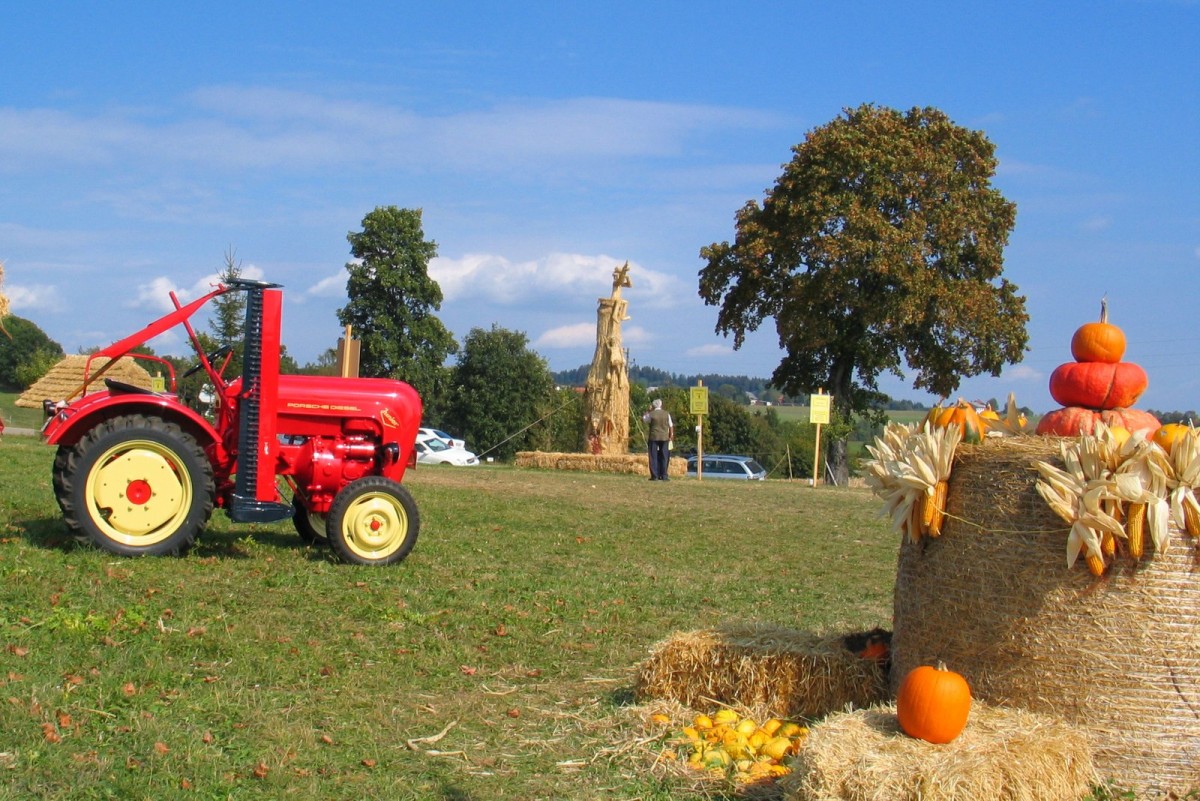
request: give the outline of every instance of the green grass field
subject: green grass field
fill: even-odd
[[[49,483],[53,450],[32,437],[7,436],[0,444],[0,730],[0,799],[225,798],[383,799],[696,798],[695,791],[650,770],[657,739],[617,756],[618,747],[646,737],[630,707],[633,671],[654,645],[672,633],[734,621],[755,621],[823,631],[849,631],[889,624],[897,540],[876,514],[877,502],[867,492],[790,483],[648,482],[631,477],[518,470],[506,467],[422,468],[406,477],[422,514],[422,537],[405,563],[385,569],[351,567],[333,561],[325,548],[305,548],[289,524],[232,526],[220,511],[194,551],[184,558],[122,559],[73,542],[64,531]],[[446,731],[437,744],[411,748],[405,743]]]
[[[672,634],[733,622],[756,622],[839,634],[890,625],[898,537],[877,514],[879,503],[868,491],[785,482],[647,481],[627,476],[523,470],[508,467],[420,468],[405,478],[423,517],[420,541],[406,562],[386,569],[338,564],[324,547],[306,547],[288,524],[233,526],[219,511],[191,554],[178,558],[121,559],[73,541],[65,530],[49,484],[53,450],[34,437],[9,435],[0,444],[0,799],[648,799],[743,799],[732,787],[686,779],[653,764],[674,731],[648,728],[631,692],[635,670],[656,644]],[[1096,800],[1129,797],[1098,788]]]

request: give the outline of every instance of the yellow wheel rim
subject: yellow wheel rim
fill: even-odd
[[[402,505],[386,493],[366,493],[349,506],[342,519],[342,535],[347,547],[358,556],[371,561],[386,558],[402,546],[409,530],[409,518]]]
[[[171,449],[159,443],[146,440],[131,440],[120,444],[103,453],[88,474],[85,488],[88,505],[87,513],[99,530],[113,541],[129,547],[146,547],[162,542],[175,533],[187,518],[193,499],[192,480],[179,456]]]

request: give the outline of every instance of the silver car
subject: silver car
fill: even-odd
[[[702,459],[700,476],[704,478],[754,480],[764,480],[767,475],[767,470],[751,457],[734,455],[712,454],[705,454]],[[687,459],[687,474],[691,477],[697,477],[697,458],[693,455]]]

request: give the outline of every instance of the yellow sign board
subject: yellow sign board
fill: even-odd
[[[708,388],[703,386],[690,387],[690,406],[689,410],[692,415],[708,415]]]
[[[810,396],[810,423],[817,424],[829,424],[830,420],[831,404],[831,400],[832,396],[827,394],[814,394]]]

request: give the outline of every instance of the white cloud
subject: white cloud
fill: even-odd
[[[320,280],[302,293],[302,298],[346,298],[346,288],[347,274],[344,268],[339,268],[337,273]]]
[[[446,301],[483,300],[496,304],[517,306],[534,302],[543,306],[547,299],[555,297],[577,300],[606,297],[611,294],[614,269],[625,261],[605,255],[590,256],[579,254],[553,253],[537,260],[517,262],[492,254],[472,254],[456,259],[437,257],[430,262],[429,273],[441,288]],[[682,283],[672,275],[648,269],[630,260],[630,275],[632,287],[622,290],[624,297],[635,299],[640,307],[657,308],[674,305],[683,294]]]
[[[211,86],[184,96],[185,108],[116,109],[88,116],[54,110],[0,108],[0,162],[11,172],[49,163],[105,166],[132,156],[147,166],[162,161],[203,163],[211,167],[261,170],[272,167],[295,171],[338,165],[397,166],[459,170],[559,170],[563,161],[681,156],[691,139],[726,130],[775,128],[783,123],[778,115],[742,108],[591,97],[500,105],[440,115],[422,114],[379,103],[334,99],[315,94],[252,86]]]
[[[1081,230],[1090,233],[1097,233],[1108,229],[1112,226],[1113,222],[1112,218],[1108,216],[1096,216],[1082,222],[1080,226]]]
[[[219,282],[219,273],[213,272],[195,281],[190,287],[176,286],[172,280],[164,276],[160,276],[138,286],[136,297],[124,304],[129,308],[141,308],[161,314],[165,314],[175,309],[169,294],[173,292],[181,305],[200,297],[216,288]],[[261,280],[264,274],[260,268],[251,265],[241,267],[241,277],[252,280]]]
[[[8,298],[13,312],[30,310],[43,311],[61,311],[65,307],[56,287],[47,285],[25,285],[9,284],[4,289],[5,294]]]
[[[1034,380],[1039,380],[1045,376],[1042,372],[1032,367],[1025,365],[1017,365],[1009,369],[1006,369],[1003,374],[1005,380],[1025,381]]]
[[[594,347],[596,342],[596,322],[583,322],[550,329],[542,333],[532,344],[533,348],[552,349],[561,349],[585,347]],[[642,326],[624,326],[622,330],[622,342],[625,346],[644,344],[652,340],[652,335]]]
[[[692,357],[732,356],[735,352],[731,346],[715,343],[713,343],[691,348],[685,351],[685,355]]]
[[[557,327],[544,332],[532,343],[533,347],[549,349],[582,347],[595,344],[596,338],[596,323],[578,323],[572,325]]]

